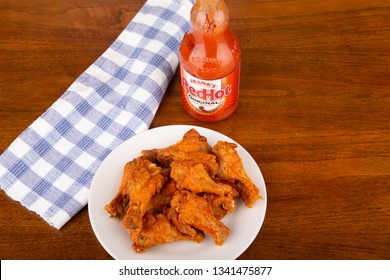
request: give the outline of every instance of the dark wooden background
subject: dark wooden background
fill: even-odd
[[[390,1],[308,0],[294,1],[226,0],[231,16],[231,27],[242,44],[242,63],[240,101],[238,111],[226,121],[210,124],[199,122],[185,114],[181,102],[179,76],[175,74],[151,127],[173,124],[194,124],[214,129],[238,141],[255,159],[263,173],[268,193],[268,208],[263,227],[252,245],[238,259],[390,259],[390,5]],[[18,135],[60,97],[70,85],[115,39],[145,2],[140,0],[72,0],[62,1],[40,0],[24,0],[14,1],[0,0],[0,153],[4,151]],[[111,259],[110,255],[101,247],[90,227],[87,206],[60,230],[53,229],[34,213],[28,211],[0,191],[0,259]]]

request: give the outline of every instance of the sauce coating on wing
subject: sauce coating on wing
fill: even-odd
[[[256,201],[262,199],[259,193],[259,189],[257,187],[252,181],[247,174],[245,170],[241,159],[236,150],[237,144],[231,143],[224,141],[218,141],[212,148],[213,153],[216,155],[219,168],[217,175],[221,179],[225,181],[230,182],[238,191],[242,199],[247,207],[252,207]]]
[[[253,183],[244,169],[241,158],[236,151],[237,144],[219,141],[213,148],[209,144],[206,138],[198,133],[194,128],[184,134],[181,140],[175,144],[165,148],[146,150],[141,151],[142,155],[127,163],[124,167],[121,183],[118,192],[112,201],[105,206],[105,210],[113,217],[121,219],[123,227],[128,230],[133,243],[132,247],[136,253],[143,253],[155,246],[182,240],[200,242],[204,239],[206,234],[212,237],[216,245],[223,245],[231,230],[220,220],[236,209],[236,197],[241,197],[247,207],[252,207],[255,202],[261,198],[259,190]]]

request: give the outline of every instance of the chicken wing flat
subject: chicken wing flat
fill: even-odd
[[[171,224],[170,220],[162,213],[155,215],[150,214],[146,213],[144,217],[143,227],[138,238],[137,242],[134,242],[132,246],[134,250],[138,253],[142,253],[148,250],[150,247],[167,243],[183,240],[190,240],[199,243],[204,239],[204,234],[198,233],[194,236],[190,236],[182,233],[177,230],[175,226]]]
[[[176,187],[176,183],[173,179],[169,179],[167,183],[161,188],[160,192],[154,194],[151,199],[148,205],[147,206],[146,212],[148,213],[155,214],[162,213],[165,207],[168,207],[171,200],[173,196],[177,189]]]
[[[228,182],[232,182],[237,189],[242,199],[247,207],[252,207],[256,201],[262,198],[257,187],[252,181],[247,174],[243,166],[242,161],[240,157],[235,149],[238,146],[234,143],[231,143],[223,141],[218,141],[212,149],[213,153],[216,155],[219,168],[217,175],[219,178]]]
[[[189,154],[197,153],[200,152],[207,155],[211,153],[211,148],[207,141],[205,137],[200,135],[195,129],[191,129],[184,134],[182,139],[175,144],[170,146],[166,148],[147,150],[142,150],[142,155],[152,161],[157,161],[164,166],[169,166],[172,161],[175,160],[189,159]],[[210,156],[206,156],[205,160],[210,158]]]
[[[207,200],[212,210],[215,217],[220,220],[227,215],[233,212],[236,208],[236,203],[234,197],[238,196],[238,192],[236,191],[235,190],[232,194],[218,195],[211,193],[206,193],[203,195]]]
[[[201,192],[213,193],[219,195],[231,194],[233,191],[232,186],[222,183],[215,182],[210,176],[206,170],[203,164],[199,163],[194,163],[190,161],[175,161],[171,163],[171,171],[170,175],[177,183],[177,189],[184,189],[192,191],[196,193],[203,193]]]
[[[179,214],[174,208],[170,207],[171,208],[166,208],[165,211],[166,215],[180,232],[190,236],[195,236],[199,233],[198,232],[195,228],[190,225],[181,223],[179,219]]]
[[[142,226],[142,218],[145,213],[152,196],[161,189],[166,179],[160,167],[141,156],[126,164],[119,192],[116,198],[104,208],[113,216],[120,216],[124,208],[122,200],[129,200],[126,212],[123,216],[122,225],[126,228],[130,229],[130,235],[133,241],[137,240]]]
[[[222,222],[215,217],[206,199],[195,194],[195,193],[184,190],[178,190],[175,194],[171,201],[171,207],[178,212],[178,220],[181,224],[188,225],[200,230],[209,235],[213,238],[216,245],[222,245],[230,232],[229,228],[225,226]]]

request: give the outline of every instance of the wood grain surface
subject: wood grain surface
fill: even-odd
[[[267,186],[268,202],[266,218],[257,238],[238,259],[390,259],[390,2],[385,0],[303,0],[299,1],[253,0],[226,0],[231,15],[231,27],[242,44],[242,62],[239,108],[229,119],[218,123],[202,123],[188,116],[182,107],[178,72],[174,77],[152,123],[152,127],[174,124],[186,124],[203,126],[220,132],[239,142],[254,158],[262,171]],[[60,97],[75,79],[103,53],[130,21],[145,2],[140,0],[70,0],[66,1],[32,0],[0,1],[0,154],[4,151],[18,135]],[[0,191],[0,259],[111,259],[96,238],[89,222],[87,206],[59,231],[51,227],[34,213],[27,210]]]

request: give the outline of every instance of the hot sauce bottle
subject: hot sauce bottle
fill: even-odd
[[[237,38],[229,28],[229,12],[223,0],[197,0],[191,11],[191,28],[184,37],[180,47],[180,65],[182,92],[182,97],[185,110],[192,116],[199,120],[206,122],[216,122],[227,118],[234,112],[238,105],[239,91],[240,70],[241,52],[240,45]]]

